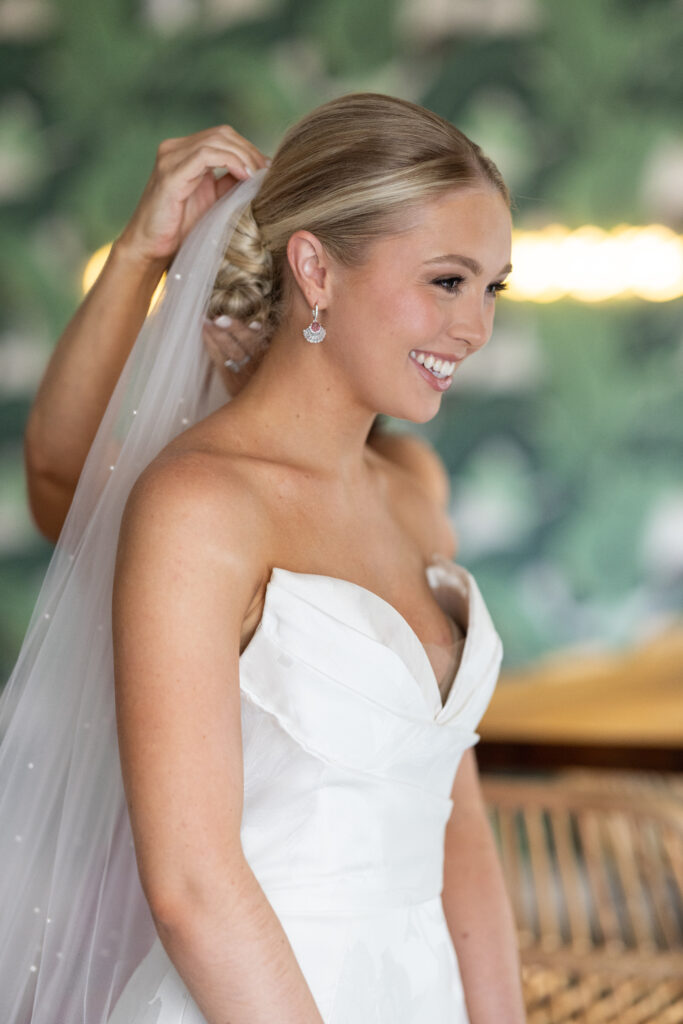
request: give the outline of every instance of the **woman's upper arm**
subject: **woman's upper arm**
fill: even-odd
[[[243,773],[239,678],[239,653],[242,622],[259,584],[258,515],[256,500],[239,480],[218,475],[200,459],[179,459],[146,469],[131,492],[122,519],[115,571],[112,612],[117,726],[122,769],[142,885],[153,912],[161,914],[181,901],[201,896],[217,872],[224,873],[240,864]]]
[[[446,827],[445,843],[446,857],[452,852],[456,852],[460,849],[462,836],[470,837],[475,826],[487,823],[487,811],[479,779],[479,773],[474,748],[470,747],[464,751],[457,769],[451,792],[453,804],[450,817]]]

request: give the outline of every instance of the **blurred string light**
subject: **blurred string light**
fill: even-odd
[[[683,237],[661,224],[638,227],[622,224],[607,232],[593,225],[583,226],[573,231],[562,225],[553,223],[537,231],[515,231],[512,238],[512,262],[514,268],[510,275],[505,297],[513,300],[546,303],[565,298],[591,303],[617,298],[635,297],[647,301],[660,302],[672,300],[683,295]],[[104,245],[87,261],[82,280],[83,293],[87,292],[98,276],[112,246]],[[154,308],[163,288],[165,272],[151,299],[149,310]]]
[[[586,225],[572,231],[562,225],[553,223],[538,231],[513,231],[512,254],[513,269],[505,295],[515,300],[547,303],[567,297],[589,303],[632,297],[657,302],[672,300],[683,294],[683,238],[662,224],[638,227],[622,224],[607,232],[593,225]]]

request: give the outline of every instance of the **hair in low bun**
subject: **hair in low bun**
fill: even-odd
[[[256,320],[265,326],[266,334],[272,333],[271,313],[273,304],[273,260],[269,249],[265,246],[250,203],[246,208],[236,226],[216,277],[206,316],[212,319],[226,314],[233,318],[249,323]]]

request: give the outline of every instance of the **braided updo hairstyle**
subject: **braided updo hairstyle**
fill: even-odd
[[[287,131],[253,201],[247,207],[233,233],[215,281],[208,309],[209,318],[224,314],[246,322],[261,322],[265,339],[269,339],[287,314],[292,277],[286,254],[288,240],[295,231],[303,228],[314,234],[338,263],[350,267],[364,264],[371,242],[409,227],[407,214],[428,200],[454,190],[489,187],[498,191],[510,209],[511,195],[494,163],[466,135],[440,116],[410,101],[372,92],[357,92],[338,97],[312,110]]]
[[[236,226],[216,277],[206,316],[212,319],[224,313],[235,319],[250,322],[255,319],[264,324],[271,321],[271,299],[274,283],[272,254],[264,244],[259,227],[255,221],[250,202]]]

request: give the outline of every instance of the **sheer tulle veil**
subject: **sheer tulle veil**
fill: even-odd
[[[111,623],[111,593],[120,519],[128,495],[139,474],[172,438],[229,400],[202,342],[202,325],[222,255],[245,208],[258,191],[267,169],[261,169],[218,199],[188,235],[168,271],[162,295],[142,326],[92,444],[68,515],[45,576],[16,665],[0,699],[0,1020],[5,1024],[104,1024],[128,978],[156,939],[154,923],[140,885],[121,774],[116,731]]]

